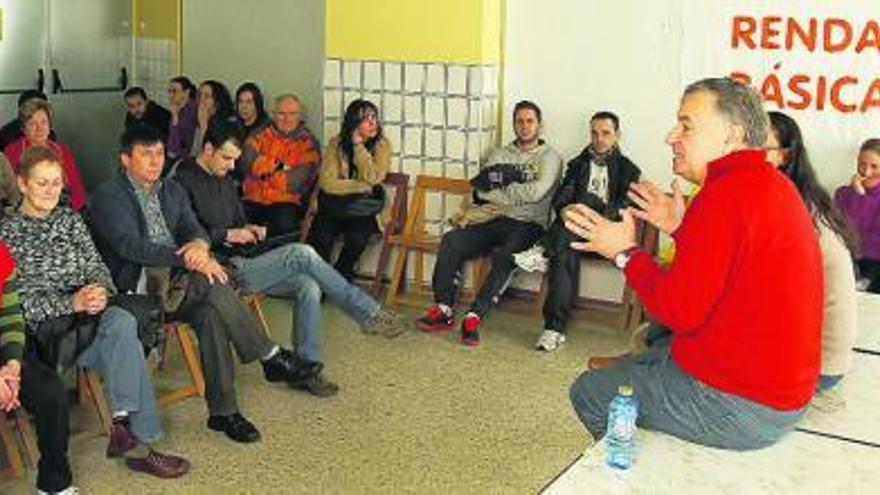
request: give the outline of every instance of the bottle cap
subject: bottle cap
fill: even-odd
[[[622,396],[632,396],[633,394],[633,387],[630,385],[620,385],[618,389],[618,394]]]

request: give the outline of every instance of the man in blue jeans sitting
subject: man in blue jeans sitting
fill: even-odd
[[[673,173],[702,188],[686,211],[680,189],[675,186],[673,199],[647,180],[631,186],[630,197],[638,207],[625,210],[619,223],[608,220],[585,205],[575,205],[563,213],[567,227],[584,241],[572,243],[572,247],[597,253],[616,262],[654,320],[669,331],[669,337],[654,342],[647,350],[582,374],[570,388],[573,407],[586,428],[598,440],[607,430],[608,405],[620,385],[631,385],[639,402],[639,425],[708,446],[744,450],[769,446],[796,425],[813,395],[819,373],[822,308],[822,268],[815,227],[795,187],[767,161],[764,146],[769,130],[768,119],[758,92],[727,77],[701,80],[687,87],[679,105],[678,120],[666,139],[673,152]],[[674,239],[677,254],[669,267],[661,266],[636,246],[634,216],[650,223]]]
[[[397,315],[383,308],[361,289],[349,283],[309,245],[291,242],[277,247],[272,238],[266,240],[266,227],[248,224],[235,181],[228,175],[241,153],[243,138],[241,129],[231,124],[217,124],[208,129],[199,155],[184,160],[173,177],[186,191],[200,222],[210,234],[213,252],[229,257],[230,263],[237,269],[242,290],[248,293],[260,292],[292,301],[295,305],[292,339],[296,344],[296,352],[302,358],[320,363],[320,319],[322,291],[360,323],[364,332],[394,337],[403,330]],[[293,385],[321,397],[337,394],[338,386],[319,373]]]

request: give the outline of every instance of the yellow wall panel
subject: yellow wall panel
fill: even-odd
[[[330,57],[353,59],[369,59],[461,63],[498,62],[500,46],[500,0],[327,0],[326,55]],[[486,39],[487,34],[493,39]]]
[[[133,0],[134,24],[133,22],[134,35],[139,36],[153,38],[178,39],[178,19],[179,9],[178,4],[180,0]]]

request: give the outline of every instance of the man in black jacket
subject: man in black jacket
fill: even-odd
[[[198,220],[210,235],[214,252],[229,259],[229,263],[236,268],[242,293],[261,293],[288,301],[293,305],[292,337],[297,355],[305,361],[321,362],[321,303],[322,293],[356,319],[365,333],[393,337],[403,331],[396,314],[384,309],[361,289],[351,284],[319,255],[311,246],[294,241],[289,235],[266,239],[266,227],[247,223],[237,184],[229,175],[241,153],[244,137],[238,125],[221,122],[208,127],[202,148],[197,157],[188,157],[181,162],[173,178],[186,192]],[[336,395],[339,387],[318,372],[291,386],[321,397]]]
[[[537,350],[552,351],[565,341],[566,325],[572,304],[577,296],[581,253],[570,248],[570,242],[579,240],[565,228],[561,216],[563,210],[571,204],[585,204],[609,219],[619,220],[619,210],[626,206],[628,189],[631,183],[639,180],[640,169],[621,153],[619,148],[620,130],[618,117],[614,113],[603,111],[594,114],[590,120],[590,144],[576,157],[569,162],[563,181],[556,193],[552,204],[556,217],[542,243],[549,261],[549,288],[543,309],[545,328],[536,344]]]
[[[144,89],[136,86],[128,89],[124,94],[127,111],[124,124],[126,129],[133,126],[142,125],[152,127],[161,134],[163,143],[167,142],[171,118],[171,114],[167,109],[148,98]]]
[[[228,282],[227,272],[210,253],[210,237],[203,229],[190,206],[186,193],[176,182],[159,179],[164,163],[164,147],[159,132],[149,127],[140,126],[126,130],[121,139],[121,159],[124,171],[103,183],[90,198],[89,205],[93,235],[119,291],[123,293],[138,291],[144,267],[166,267],[177,273],[185,273],[186,290],[177,312],[179,318],[193,326],[200,340],[199,352],[206,382],[206,397],[209,413],[208,428],[224,433],[236,442],[253,442],[261,438],[258,429],[240,414],[236,399],[232,346],[243,364],[260,359],[266,380],[295,383],[320,370],[322,364],[301,360],[290,351],[274,344],[261,330]]]

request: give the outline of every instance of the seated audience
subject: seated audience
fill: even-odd
[[[380,307],[378,303],[360,289],[349,283],[306,244],[293,243],[277,246],[265,237],[266,228],[247,223],[234,180],[226,174],[231,171],[243,145],[242,133],[237,125],[218,123],[208,129],[202,151],[197,157],[184,159],[174,177],[186,190],[197,217],[210,236],[214,251],[226,256],[239,275],[241,288],[244,293],[261,293],[288,300],[294,304],[291,339],[300,358],[311,361],[321,361],[320,345],[321,297],[322,292],[360,322],[365,333],[382,333],[391,337],[402,331],[396,315]],[[291,385],[319,396],[328,396],[337,393],[338,387],[319,373]]]
[[[229,283],[228,273],[209,252],[210,238],[200,225],[191,208],[185,191],[175,181],[159,179],[165,156],[160,134],[147,126],[126,130],[121,139],[122,171],[115,177],[104,182],[90,199],[89,208],[96,242],[103,255],[117,288],[122,292],[136,292],[145,267],[164,267],[171,270],[171,280],[164,285],[171,287],[184,287],[184,294],[175,316],[191,325],[198,336],[201,362],[205,377],[210,429],[225,432],[228,437],[238,442],[253,442],[261,438],[258,429],[241,415],[236,399],[232,349],[244,364],[260,359],[267,381],[297,383],[320,370],[321,364],[301,361],[290,350],[278,348],[262,331]]]
[[[137,321],[134,316],[112,302],[116,289],[79,215],[68,208],[58,204],[63,184],[63,171],[60,157],[50,148],[35,146],[24,152],[21,164],[19,183],[23,196],[21,206],[14,214],[0,222],[0,237],[8,246],[16,261],[22,307],[33,345],[46,365],[62,370],[73,363],[98,371],[103,378],[112,414],[112,421],[107,456],[115,458],[123,456],[143,443],[151,443],[161,438],[162,432],[152,385],[149,378],[142,345],[138,338]],[[165,478],[180,477],[190,469],[187,460],[148,449],[144,458],[127,457],[126,464],[132,469]],[[74,338],[75,347],[65,353],[65,340]]]
[[[80,210],[86,203],[86,191],[81,179],[79,171],[72,152],[67,144],[51,140],[52,116],[52,109],[48,102],[35,98],[24,103],[19,111],[19,117],[23,125],[24,135],[4,148],[4,153],[8,159],[14,171],[18,172],[22,155],[31,146],[44,146],[50,148],[61,158],[64,171],[65,199],[74,210]]]
[[[543,235],[549,219],[551,201],[561,173],[561,159],[557,152],[540,138],[541,112],[538,106],[529,101],[521,101],[514,106],[513,125],[516,138],[512,143],[491,153],[480,172],[471,182],[475,188],[475,204],[456,218],[455,223],[459,226],[443,235],[433,273],[432,282],[435,304],[415,323],[419,328],[427,332],[451,330],[455,324],[453,309],[458,289],[463,279],[461,271],[466,260],[483,255],[491,255],[491,270],[461,323],[460,341],[467,346],[478,346],[480,341],[480,325],[493,305],[498,302],[506,289],[516,267],[512,255],[531,246]]]
[[[200,152],[205,133],[210,126],[217,122],[237,122],[238,120],[231,97],[228,90],[224,84],[215,80],[206,80],[199,86],[197,108],[197,126],[190,152],[190,156],[195,156]]]
[[[39,493],[55,493],[65,495],[76,495],[79,489],[72,485],[72,474],[68,459],[69,421],[69,408],[63,383],[59,375],[50,367],[38,358],[30,342],[26,342],[25,326],[20,306],[14,260],[4,243],[0,242],[0,326],[0,414],[7,414],[21,406],[28,410],[33,418],[36,428],[39,457],[36,480],[36,487]]]
[[[285,234],[299,232],[301,222],[308,208],[309,202],[321,163],[320,144],[305,124],[302,104],[296,95],[284,94],[275,99],[272,123],[247,139],[240,162],[243,179],[243,195],[246,214],[250,222],[267,227],[268,236],[272,237]]]
[[[20,118],[16,114],[16,118],[6,123],[0,130],[0,150],[5,149],[7,145],[19,139],[24,135],[23,126]],[[47,96],[41,91],[36,89],[31,89],[20,93],[17,104],[17,109],[20,109],[28,101],[32,99],[38,99],[44,101],[48,101]],[[50,131],[49,139],[53,141],[58,141],[54,131]]]
[[[857,240],[843,215],[834,205],[830,195],[818,181],[808,156],[799,126],[792,118],[780,112],[769,112],[771,128],[767,144],[767,160],[792,180],[812,216],[820,247],[824,279],[824,310],[822,326],[821,368],[817,390],[821,391],[832,387],[839,382],[850,366],[857,333],[857,303],[852,253],[857,247]]]
[[[556,214],[556,218],[536,251],[546,251],[549,261],[548,292],[543,306],[544,330],[535,345],[538,350],[555,351],[566,340],[566,326],[572,306],[577,297],[580,277],[581,252],[571,248],[570,243],[577,239],[565,228],[561,215],[562,211],[570,205],[576,203],[586,204],[608,219],[620,219],[619,210],[627,205],[627,193],[632,182],[638,181],[641,171],[619,148],[620,126],[618,117],[612,112],[598,112],[590,118],[590,144],[568,164],[563,180],[553,199],[552,207]]]
[[[196,88],[189,78],[181,75],[171,79],[168,86],[169,104],[169,110],[171,114],[171,120],[169,126],[166,151],[167,157],[167,167],[163,172],[163,176],[169,171],[176,161],[188,155],[192,147],[195,132],[198,124],[197,115],[197,101]]]
[[[355,277],[355,265],[364,251],[372,235],[380,232],[376,217],[384,208],[385,196],[382,184],[389,169],[392,150],[390,142],[384,137],[378,119],[378,110],[372,102],[358,99],[349,104],[344,115],[340,133],[329,141],[323,156],[323,164],[319,178],[316,211],[309,233],[308,242],[329,263],[337,236],[342,234],[343,244],[334,267],[350,282]]]
[[[607,430],[608,406],[620,385],[631,385],[640,404],[639,425],[701,444],[727,449],[754,449],[770,445],[795,426],[813,396],[819,375],[822,313],[822,262],[812,218],[793,183],[768,164],[763,147],[767,141],[768,119],[758,92],[727,77],[694,82],[686,89],[679,105],[678,122],[666,138],[673,151],[673,173],[703,187],[686,211],[680,188],[671,199],[657,186],[646,181],[633,185],[630,198],[639,207],[626,209],[620,222],[609,221],[585,205],[576,205],[565,211],[566,226],[584,240],[571,245],[615,260],[651,316],[671,333],[667,338],[654,341],[644,352],[623,358],[604,368],[583,373],[572,386],[570,396],[577,415],[596,440]],[[669,267],[660,267],[648,253],[639,250],[635,242],[635,215],[675,238],[676,255]]]
[[[868,280],[867,291],[873,293],[880,293],[880,186],[880,139],[867,139],[860,147],[857,164],[857,173],[853,175],[850,184],[837,189],[834,196],[835,204],[846,217],[859,238],[859,244],[857,252],[857,264],[860,277]]]
[[[235,108],[238,119],[245,132],[245,139],[249,138],[255,133],[271,122],[271,120],[266,112],[264,104],[264,98],[261,89],[253,82],[245,82],[237,88],[235,98]]]
[[[155,128],[163,137],[163,141],[167,141],[171,118],[171,114],[167,109],[148,98],[144,89],[140,87],[132,87],[125,91],[124,95],[127,111],[124,124],[126,129],[135,125],[145,125]]]

